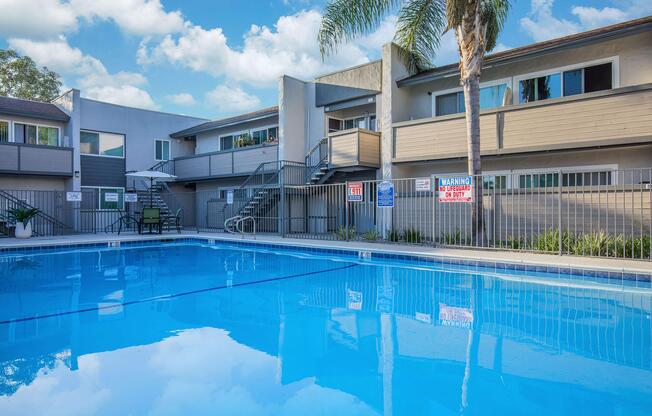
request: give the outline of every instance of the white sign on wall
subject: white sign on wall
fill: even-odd
[[[119,194],[117,193],[105,193],[104,196],[104,201],[107,202],[118,202],[119,200]]]
[[[81,202],[82,200],[82,192],[76,191],[74,192],[66,192],[66,201],[69,202]]]
[[[232,190],[228,190],[226,196],[226,200],[229,205],[233,204],[234,200],[234,191]]]
[[[430,178],[422,178],[420,179],[416,179],[415,182],[415,190],[419,192],[426,192],[431,191],[431,182]]]
[[[136,202],[138,201],[137,194],[135,193],[126,193],[125,195],[124,193],[124,198],[125,202]]]

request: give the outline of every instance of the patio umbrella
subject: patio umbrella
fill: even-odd
[[[152,207],[153,197],[153,183],[156,181],[163,181],[161,182],[176,180],[176,176],[161,172],[150,170],[146,171],[138,171],[130,172],[126,173],[126,176],[145,178],[150,180],[150,208]]]

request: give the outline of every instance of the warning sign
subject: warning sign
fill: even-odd
[[[439,202],[447,203],[452,202],[473,202],[473,176],[464,176],[466,177],[443,178],[439,178],[438,182]]]
[[[347,191],[347,202],[363,202],[363,182],[348,182]]]

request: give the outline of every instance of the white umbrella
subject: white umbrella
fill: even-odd
[[[126,176],[145,178],[150,180],[150,207],[152,207],[153,197],[153,185],[154,181],[171,181],[177,178],[173,175],[162,172],[150,170],[145,171],[138,171],[130,172],[126,173]]]

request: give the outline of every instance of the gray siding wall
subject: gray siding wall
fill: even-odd
[[[88,186],[126,187],[125,166],[125,158],[117,158],[93,156],[87,156],[81,155],[81,186]]]

